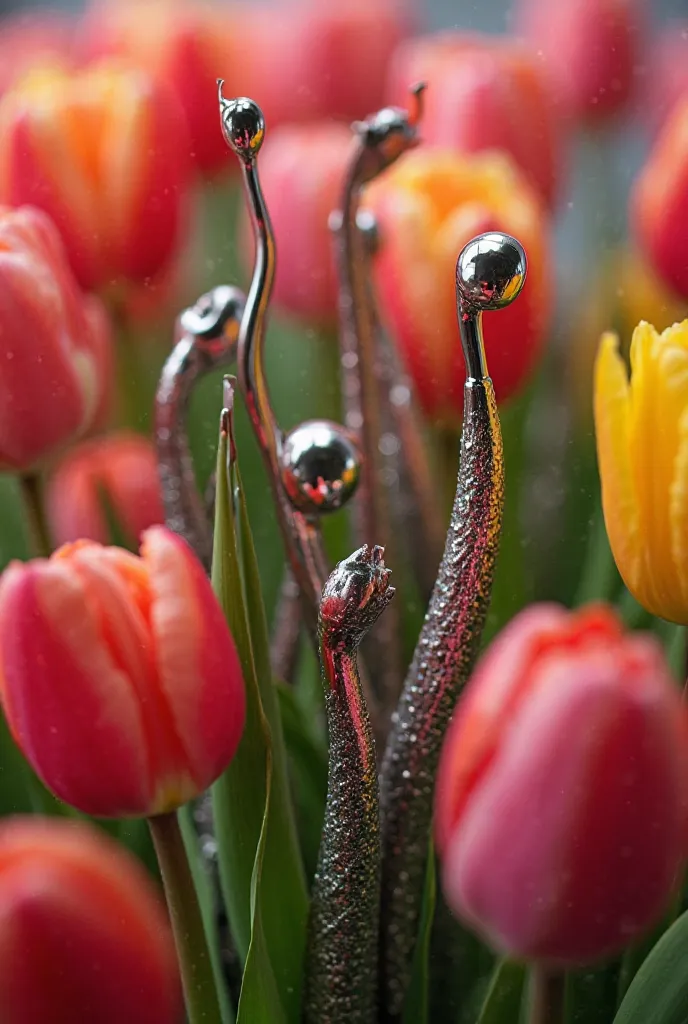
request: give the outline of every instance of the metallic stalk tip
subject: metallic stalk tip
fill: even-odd
[[[324,420],[311,420],[300,424],[287,434],[281,451],[282,475],[283,484],[293,506],[306,515],[320,515],[340,508],[350,499],[359,483],[362,459],[356,442],[347,430],[332,422]]]
[[[218,79],[218,94],[223,136],[228,145],[237,156],[244,161],[251,161],[258,152],[264,139],[265,123],[262,112],[254,101],[244,96],[228,100],[222,94],[223,79]]]
[[[418,125],[422,118],[424,106],[424,94],[428,84],[424,80],[413,85],[410,89],[411,96],[413,97],[415,104],[409,112],[408,119],[409,124],[414,127]]]
[[[323,590],[320,611],[320,627],[322,635],[333,639],[333,632],[339,633],[338,640],[346,639],[345,646],[357,644],[371,627],[394,596],[395,591],[389,582],[391,571],[384,564],[384,546],[365,544],[337,565],[328,579]]]
[[[457,296],[467,313],[501,309],[510,304],[519,294],[525,281],[527,266],[525,251],[519,242],[511,236],[500,232],[489,232],[477,236],[466,245],[459,255],[456,267],[456,282]]]
[[[201,341],[229,340],[236,347],[238,328],[245,305],[245,295],[237,288],[221,284],[200,297],[195,304],[183,310],[179,318],[179,326],[182,331]]]

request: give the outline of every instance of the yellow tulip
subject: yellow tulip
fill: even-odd
[[[648,611],[675,622],[688,625],[688,319],[659,333],[649,324],[642,321],[634,331],[630,351],[631,379],[619,350],[619,338],[609,332],[602,337],[595,366],[594,407],[598,457],[605,522],[614,558],[628,589]]]

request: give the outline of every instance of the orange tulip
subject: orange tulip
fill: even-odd
[[[404,107],[410,83],[426,81],[429,87],[424,97],[424,111],[421,129],[424,143],[469,153],[498,148],[507,153],[548,205],[553,205],[559,176],[559,141],[554,111],[549,94],[549,84],[533,54],[515,41],[474,34],[446,32],[437,35],[410,39],[398,48],[391,63],[388,92],[392,102]]]
[[[31,203],[48,212],[61,232],[74,271],[82,286],[89,289],[113,288],[122,282],[149,279],[172,259],[182,240],[187,196],[189,147],[182,114],[174,95],[146,73],[107,62],[73,75],[54,69],[31,74],[0,100],[0,198],[12,205]]]
[[[11,731],[29,762],[50,789],[64,801],[96,817],[149,816],[172,810],[205,790],[232,760],[242,732],[245,700],[240,664],[226,622],[203,569],[185,542],[161,525],[144,532],[140,557],[89,542],[65,546],[49,559],[11,565],[0,580],[0,696]]]
[[[632,211],[637,235],[646,256],[662,279],[682,296],[688,298],[688,95],[675,106],[673,113],[667,119],[647,162],[635,184],[632,199]]]
[[[84,442],[68,453],[56,468],[50,480],[46,497],[48,518],[55,543],[63,544],[81,539],[93,540],[105,544],[111,539],[102,499],[106,499],[129,542],[137,542],[142,532],[150,526],[163,523],[165,518],[162,503],[155,448],[149,440],[136,434],[124,431]]]
[[[236,37],[233,13],[215,5],[194,3],[189,0],[148,0],[143,4],[138,0],[97,0],[88,13],[82,25],[81,49],[90,58],[119,54],[164,80],[176,94],[186,117],[193,161],[202,173],[211,174],[222,168],[234,168],[236,162],[228,160],[227,147],[217,125],[217,75],[231,76],[236,63]],[[236,89],[228,91],[242,92],[237,81]]]
[[[0,335],[2,339],[2,373],[0,377],[0,469],[28,471],[87,431],[106,414],[111,388],[111,342],[109,324],[99,300],[81,294],[69,266],[61,239],[47,216],[30,206],[14,210],[0,206]]]
[[[133,857],[91,826],[52,819],[18,818],[4,820],[0,827],[0,1015],[3,1024],[122,1024],[177,1024],[181,1019],[181,994],[172,938],[166,916],[148,877]]]
[[[496,949],[512,957],[578,966],[618,951],[654,924],[667,906],[688,853],[688,716],[657,640],[649,635],[628,635],[610,609],[592,606],[572,614],[556,605],[538,605],[519,614],[484,655],[457,710],[443,749],[436,793],[436,833],[446,898],[453,910],[480,931]]]
[[[528,257],[528,276],[519,300],[493,317],[486,317],[484,325],[488,366],[500,401],[517,391],[532,370],[541,351],[552,302],[546,219],[539,200],[506,157],[495,153],[464,155],[456,152],[421,149],[409,154],[368,190],[366,199],[380,223],[382,243],[376,261],[377,281],[384,313],[415,384],[419,398],[429,416],[450,425],[460,424],[465,373],[456,317],[454,279],[456,255],[473,236],[484,231],[503,230],[520,239]]]

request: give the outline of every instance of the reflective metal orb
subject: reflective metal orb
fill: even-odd
[[[336,510],[343,506],[354,493],[359,482],[361,467],[361,455],[357,445],[350,433],[341,425],[325,420],[311,420],[300,424],[287,434],[282,449],[282,478],[284,486],[294,507],[306,514],[321,514]]]
[[[236,336],[246,302],[245,294],[239,289],[232,286],[220,285],[201,296],[194,304],[183,311],[178,319],[181,330],[200,339],[211,341],[219,339],[226,334],[229,326],[229,333]]]
[[[265,121],[261,110],[253,100],[243,97],[227,100],[222,95],[222,80],[218,80],[222,132],[226,142],[236,155],[245,160],[254,157],[261,147],[265,133]]]
[[[500,232],[489,232],[477,236],[466,245],[459,255],[456,268],[457,291],[467,307],[476,311],[495,310],[509,305],[519,294],[525,281],[527,266],[525,251],[519,242],[511,236]]]

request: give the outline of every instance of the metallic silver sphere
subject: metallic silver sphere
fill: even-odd
[[[354,493],[359,482],[361,467],[361,454],[352,436],[343,426],[327,420],[310,420],[299,425],[286,435],[281,454],[283,484],[294,507],[306,514],[321,514],[336,510],[343,506]]]
[[[498,232],[488,232],[475,237],[463,249],[459,255],[456,267],[456,285],[458,294],[468,308],[477,312],[502,308],[510,304],[519,294],[525,281],[527,266],[526,254],[520,243],[510,235]]]
[[[253,100],[243,97],[228,100],[223,97],[222,92],[223,81],[218,78],[218,88],[222,130],[225,140],[234,153],[243,160],[252,159],[258,152],[264,139],[265,131],[265,121],[261,110]]]
[[[179,318],[179,326],[183,332],[190,334],[199,339],[210,341],[218,340],[229,332],[235,340],[246,302],[245,294],[234,286],[220,285],[205,293],[191,306],[182,311]]]

